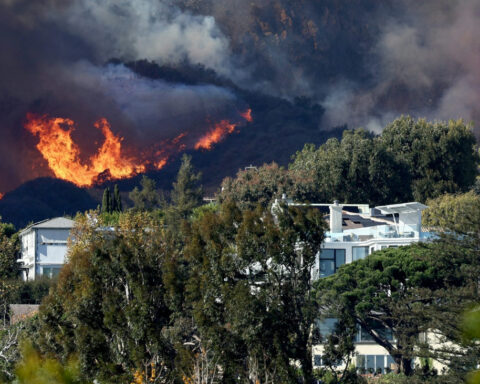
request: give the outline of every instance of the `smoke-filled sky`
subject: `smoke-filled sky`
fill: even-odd
[[[473,0],[401,0],[382,2],[375,0],[332,1],[232,0],[0,0],[0,192],[8,191],[26,180],[51,173],[34,145],[39,141],[23,128],[27,112],[70,118],[78,124],[73,135],[76,143],[87,151],[94,151],[102,137],[92,125],[99,117],[107,117],[114,133],[124,137],[124,144],[142,150],[151,144],[176,137],[182,132],[189,132],[189,146],[208,129],[208,121],[235,118],[247,105],[230,85],[291,100],[298,96],[307,96],[326,109],[319,130],[347,124],[351,127],[363,126],[377,132],[388,122],[402,113],[432,119],[462,118],[474,122],[479,119],[480,77],[480,2]],[[144,59],[171,67],[200,65],[215,72],[224,83],[195,85],[142,77],[122,64]]]

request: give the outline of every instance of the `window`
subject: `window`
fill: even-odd
[[[389,355],[357,355],[356,361],[356,365],[358,369],[363,370],[370,373],[379,372],[385,373],[387,368],[391,368],[391,365],[394,359]]]
[[[326,319],[318,320],[316,321],[316,325],[320,334],[321,340],[321,342],[325,341],[328,336],[332,334],[335,330],[336,325],[338,321],[336,318],[324,318]]]
[[[314,355],[314,366],[325,366],[325,362],[322,355]],[[333,363],[333,366],[336,367],[343,365],[343,361],[341,360],[339,360],[335,363]]]
[[[375,322],[376,323],[373,323],[374,330],[382,337],[387,339],[388,340],[393,340],[393,334],[391,330],[386,328],[380,324]],[[374,341],[372,336],[362,327],[361,326],[358,334],[357,337],[357,342],[369,342]]]
[[[345,264],[345,249],[322,249],[320,253],[320,277],[326,277],[331,275],[336,272],[336,271],[341,265]]]
[[[58,276],[61,268],[59,267],[43,267],[42,271],[42,275],[51,278],[53,278]]]
[[[365,246],[361,247],[352,247],[352,257],[353,261],[364,259],[368,254],[369,248],[368,246]]]

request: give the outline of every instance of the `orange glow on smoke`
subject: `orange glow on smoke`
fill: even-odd
[[[118,179],[128,177],[145,171],[145,166],[137,163],[132,159],[122,156],[122,138],[114,135],[107,120],[103,118],[95,122],[95,127],[103,132],[105,141],[95,154],[89,158],[88,162],[84,165],[80,160],[80,149],[73,141],[71,135],[75,128],[73,120],[62,118],[50,118],[46,116],[36,116],[28,113],[25,128],[40,139],[37,148],[47,161],[50,168],[57,178],[68,180],[79,186],[89,186],[93,185],[101,173],[108,173],[111,178]]]
[[[228,135],[234,132],[237,124],[231,122],[227,120],[223,120],[213,126],[214,127],[198,140],[194,147],[197,150],[202,149],[211,150],[214,144],[218,143],[222,140]],[[247,122],[252,122],[251,109],[249,109],[244,112],[240,114]]]
[[[251,113],[252,113],[252,110],[250,108],[248,109],[244,112],[240,114],[247,122],[252,122],[253,120]]]
[[[0,193],[0,200],[3,198],[4,194],[2,193]]]

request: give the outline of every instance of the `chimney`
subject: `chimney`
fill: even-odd
[[[342,208],[339,204],[337,200],[335,200],[333,204],[329,206],[330,214],[330,232],[333,233],[341,233],[342,231]]]

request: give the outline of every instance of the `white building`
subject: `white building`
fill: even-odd
[[[422,232],[421,218],[423,210],[428,207],[420,203],[414,202],[381,206],[370,208],[368,204],[340,204],[336,202],[332,204],[296,204],[284,198],[280,201],[275,201],[272,212],[282,203],[286,203],[290,206],[316,208],[323,212],[329,223],[329,230],[326,235],[314,267],[313,278],[317,279],[329,276],[336,272],[341,265],[350,263],[364,258],[372,252],[386,248],[404,246],[430,238],[431,234]],[[356,355],[353,361],[356,367],[376,371],[380,368],[384,373],[386,368],[391,368],[394,361],[385,349],[373,341],[368,333],[359,328],[356,339]],[[336,320],[331,317],[317,323],[320,333],[324,338],[334,330]],[[315,368],[322,366],[322,359],[323,345],[315,345],[312,352]],[[379,332],[389,332],[380,328]],[[389,338],[393,339],[393,335],[388,334]]]
[[[423,234],[421,227],[421,212],[428,206],[415,202],[381,206],[371,208],[367,205],[343,204],[320,204],[312,206],[328,207],[329,211],[328,217],[330,225],[315,268],[314,277],[319,278],[328,276],[334,273],[341,265],[365,258],[369,254],[375,251],[390,247],[397,247],[424,240],[430,234]]]
[[[21,256],[17,261],[21,264],[22,274],[23,280],[33,280],[40,276],[45,276],[52,277],[57,276],[64,263],[67,250],[67,241],[70,235],[70,232],[74,225],[74,221],[61,217],[43,221],[31,225],[20,232]]]

